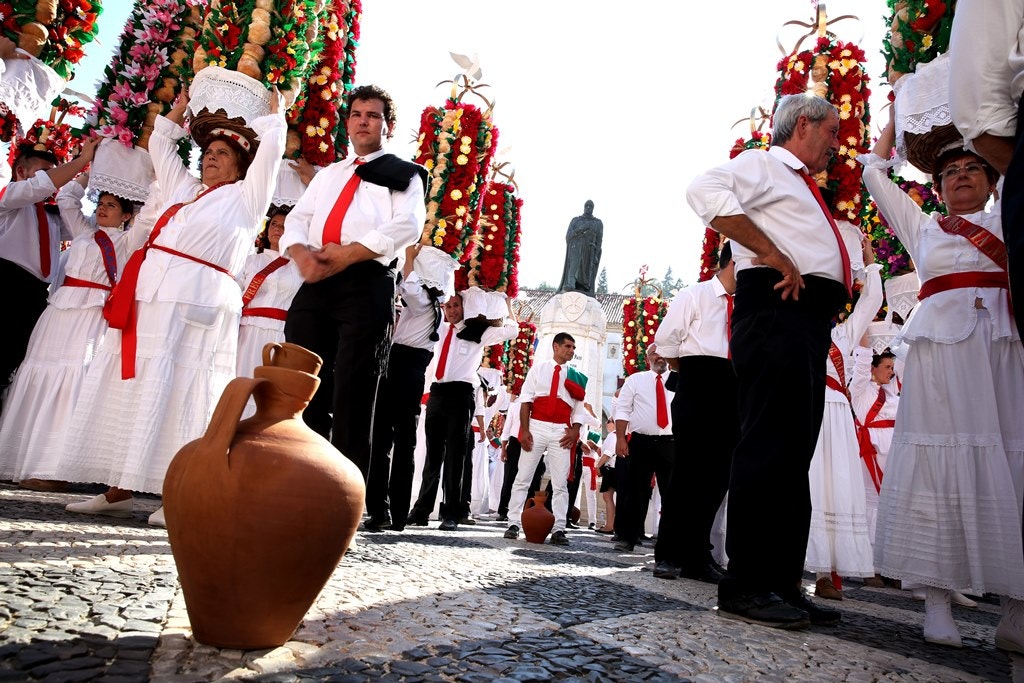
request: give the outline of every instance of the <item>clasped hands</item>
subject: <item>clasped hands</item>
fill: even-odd
[[[317,250],[304,245],[294,245],[288,250],[305,282],[310,283],[318,282],[341,272],[356,261],[355,257],[356,245],[342,245],[331,242]]]

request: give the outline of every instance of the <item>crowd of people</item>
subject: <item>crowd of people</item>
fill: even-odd
[[[660,497],[653,577],[717,583],[720,616],[789,630],[838,623],[842,613],[810,598],[802,579],[810,571],[816,597],[841,601],[843,577],[878,586],[897,581],[925,597],[924,639],[961,646],[950,603],[971,604],[963,594],[999,594],[1004,604],[995,644],[1024,654],[1024,421],[1024,349],[1011,303],[1012,275],[1020,273],[1020,165],[1012,138],[1024,67],[1006,75],[1010,112],[980,122],[968,109],[988,101],[975,81],[952,106],[965,140],[935,153],[933,183],[949,215],[926,215],[886,174],[896,135],[891,120],[871,153],[862,157],[864,185],[912,257],[921,281],[920,303],[902,328],[895,352],[869,349],[866,330],[882,304],[882,284],[869,239],[847,244],[812,176],[825,170],[838,148],[839,111],[826,100],[812,95],[787,95],[776,105],[770,150],[750,150],[694,179],[685,193],[693,210],[724,237],[716,277],[678,293],[646,354],[647,368],[626,378],[608,415],[586,403],[587,378],[574,365],[575,339],[563,330],[550,331],[551,358],[530,366],[518,395],[509,395],[483,355],[520,332],[510,304],[504,317],[482,316],[478,290],[454,291],[452,277],[438,277],[419,241],[425,218],[425,169],[384,151],[397,121],[391,96],[374,85],[352,90],[346,111],[352,155],[312,175],[294,207],[270,206],[285,144],[284,100],[274,91],[269,114],[253,120],[248,135],[220,127],[192,133],[202,152],[199,178],[178,157],[188,98],[157,119],[149,147],[157,179],[141,208],[109,192],[99,194],[92,217],[82,213],[97,138],[84,139],[77,159],[60,165],[44,147],[17,148],[0,201],[0,281],[13,293],[7,331],[14,348],[0,372],[5,393],[0,421],[0,477],[34,489],[59,490],[69,482],[102,483],[105,493],[66,505],[70,513],[130,517],[134,492],[160,493],[169,461],[182,445],[202,435],[226,382],[252,372],[267,342],[288,340],[322,356],[321,387],[305,412],[305,421],[359,467],[367,487],[365,532],[398,532],[436,520],[451,532],[490,512],[508,523],[504,538],[519,539],[527,497],[548,483],[554,545],[569,545],[577,506],[589,512],[588,526],[626,554],[645,540],[652,497]],[[960,0],[953,58],[965,43],[964,26],[1015,24],[968,0]],[[968,82],[970,59],[953,70]],[[148,521],[163,526],[162,507]]]

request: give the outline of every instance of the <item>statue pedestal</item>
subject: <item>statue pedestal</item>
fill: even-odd
[[[534,358],[536,362],[552,359],[552,342],[555,335],[561,332],[568,332],[576,340],[576,355],[570,365],[584,373],[588,378],[585,400],[594,408],[599,426],[601,418],[605,351],[607,334],[607,317],[597,300],[578,292],[563,292],[552,298],[545,306],[541,313],[537,333],[539,341]]]

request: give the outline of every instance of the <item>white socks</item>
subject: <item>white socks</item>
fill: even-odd
[[[1024,654],[1024,602],[1011,598],[1001,597],[1002,617],[997,627],[995,635],[995,645],[1000,649]]]
[[[925,640],[932,643],[954,647],[963,647],[960,635],[951,613],[951,591],[927,586],[925,600],[926,611],[923,628]]]

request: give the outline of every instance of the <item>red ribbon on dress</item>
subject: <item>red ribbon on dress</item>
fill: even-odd
[[[995,263],[1005,272],[1008,268],[1008,256],[1005,244],[991,232],[983,227],[973,223],[960,216],[944,216],[937,220],[940,227],[944,232],[966,238],[980,251]]]
[[[248,285],[242,297],[243,311],[255,296],[269,275],[289,263],[288,259],[281,257],[277,257],[254,276]]]
[[[894,427],[895,420],[875,420],[886,400],[884,388],[880,386],[878,396],[866,415],[865,424],[857,426],[857,435],[860,451],[860,455],[864,460],[870,476],[877,492],[880,492],[883,474],[877,459],[877,451],[871,441],[869,429],[874,428]]]
[[[287,310],[278,308],[273,308],[267,307],[263,308],[259,307],[252,307],[250,308],[243,308],[241,314],[243,317],[248,316],[269,318],[282,321],[286,321],[287,317]]]
[[[184,253],[154,244],[161,231],[182,207],[194,203],[211,192],[229,183],[220,183],[200,192],[193,201],[176,204],[167,209],[157,222],[145,244],[131,255],[117,284],[114,286],[104,310],[104,316],[110,327],[122,331],[121,347],[122,355],[122,379],[134,379],[136,367],[137,335],[137,314],[136,295],[139,276],[142,265],[151,248],[155,248],[211,267],[230,276],[230,272],[218,266]]]
[[[917,297],[922,300],[938,293],[955,289],[974,287],[985,288],[1000,288],[1005,289],[1009,288],[1008,276],[1006,272],[986,271],[967,272],[953,273],[934,277],[927,280],[922,284]]]
[[[111,291],[112,286],[81,279],[70,276],[65,276],[62,286],[87,288],[98,289],[107,291]]]

